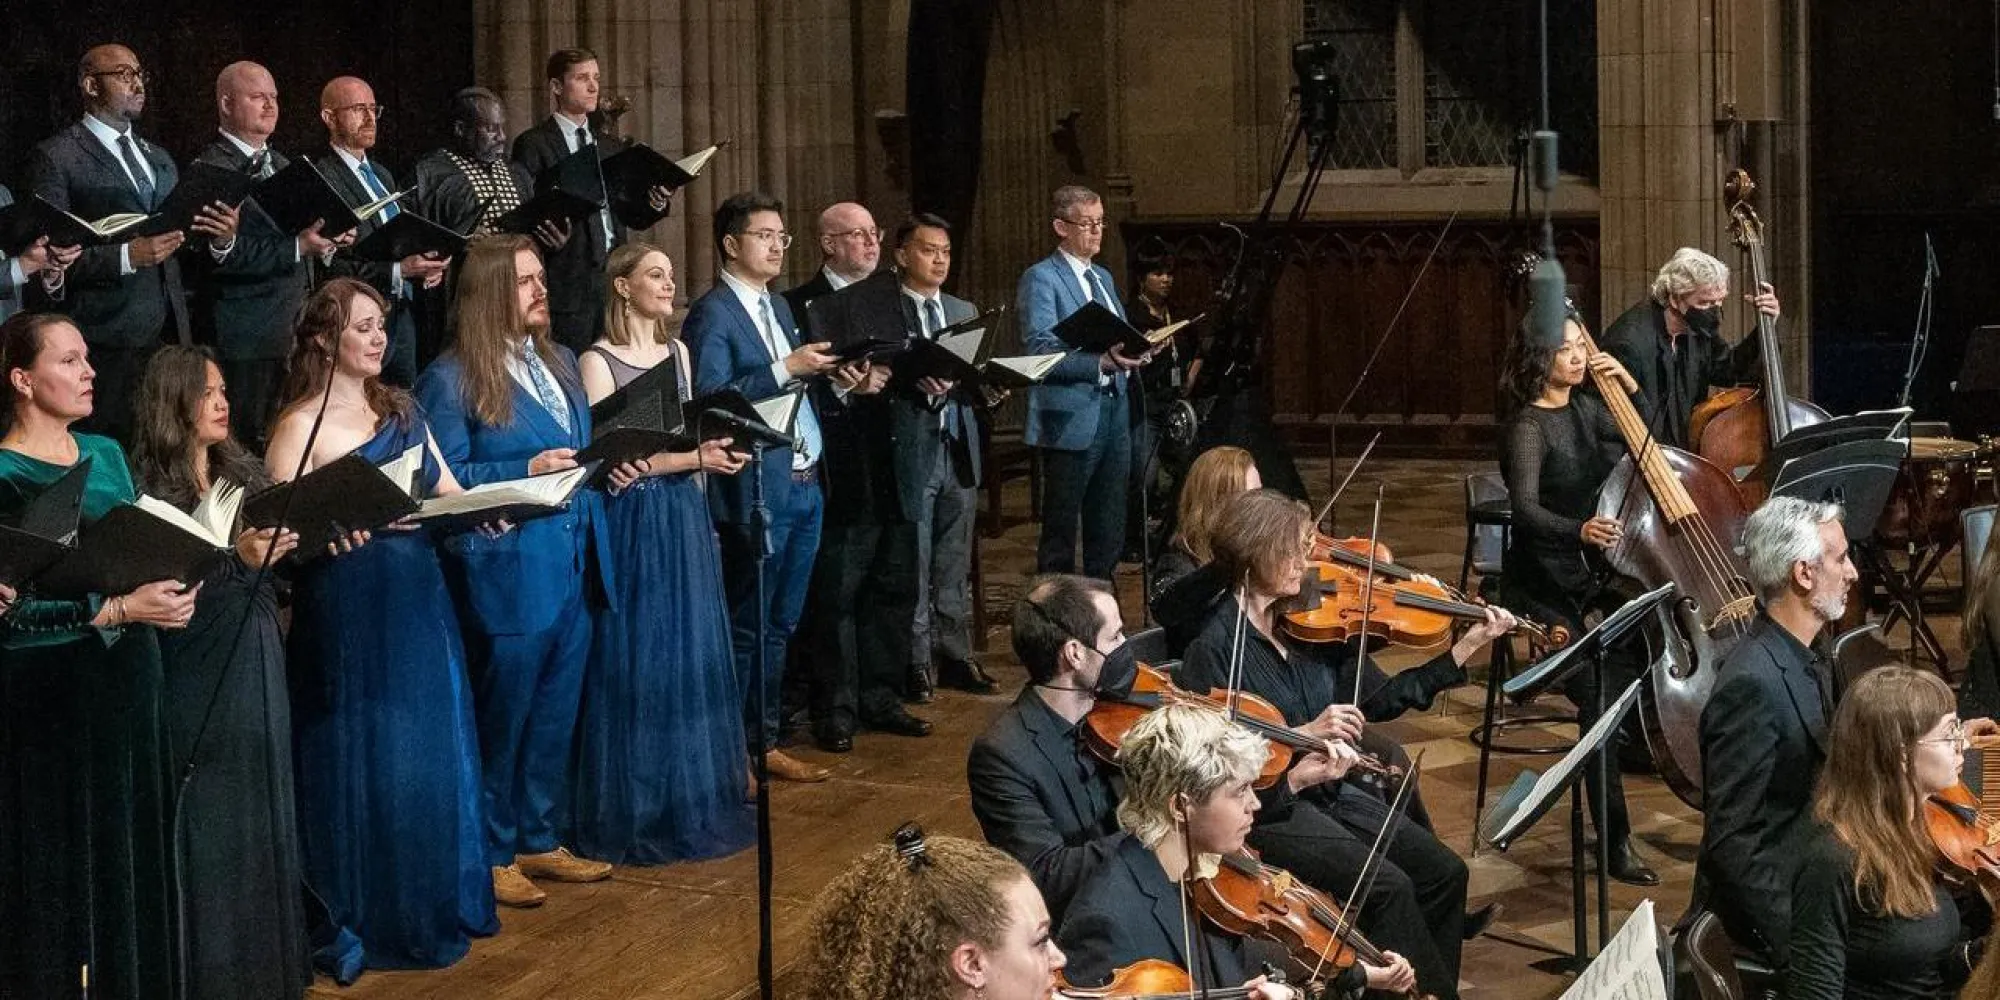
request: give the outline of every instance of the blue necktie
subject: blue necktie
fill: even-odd
[[[523,361],[526,366],[536,394],[541,404],[557,421],[565,433],[571,432],[571,417],[566,399],[534,348],[531,339],[523,348]]]
[[[810,466],[817,461],[821,452],[820,431],[809,396],[801,401],[794,422],[794,428],[797,445],[794,469],[802,469]],[[778,327],[769,292],[759,295],[760,320],[775,361],[782,360],[788,352],[788,341]]]
[[[118,139],[120,153],[127,169],[130,173],[141,202],[146,211],[150,212],[155,207],[156,187],[149,174],[137,155],[134,145],[129,134],[121,134]]]
[[[390,194],[374,169],[371,161],[364,160],[360,164],[360,171],[370,192],[370,201],[378,200]],[[398,204],[392,202],[381,210],[381,221],[385,223],[394,218],[400,211]]]
[[[940,412],[940,427],[947,436],[954,438],[962,437],[961,415],[955,402],[947,396],[942,401],[942,408]],[[935,299],[927,299],[924,303],[926,318],[926,338],[934,341],[938,340],[938,332],[944,328],[944,323],[939,302]]]

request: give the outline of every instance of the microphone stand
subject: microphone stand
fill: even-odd
[[[754,572],[756,600],[755,657],[753,700],[758,750],[752,768],[757,780],[756,811],[759,932],[758,979],[761,1000],[773,1000],[773,900],[774,856],[771,841],[770,803],[767,746],[771,737],[765,711],[767,670],[766,635],[768,624],[766,565],[772,553],[763,476],[764,448],[754,444],[749,455],[752,475],[751,532],[758,549]]]
[[[1939,269],[1931,236],[1925,232],[1925,268],[1922,280],[1916,323],[1905,373],[1898,399],[1898,406],[1909,407],[1914,383],[1927,352],[1932,320],[1934,285]]]

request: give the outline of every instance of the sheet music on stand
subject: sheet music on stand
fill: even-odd
[[[1562,995],[1560,1000],[1669,1000],[1663,966],[1662,945],[1653,900],[1642,901],[1592,963]]]
[[[1645,677],[1633,681],[1607,708],[1604,714],[1563,758],[1541,775],[1526,770],[1505,790],[1480,824],[1481,837],[1503,851],[1547,813],[1566,790],[1582,776],[1582,769],[1597,748],[1605,742],[1637,700]]]

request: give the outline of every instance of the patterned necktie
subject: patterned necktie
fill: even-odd
[[[571,431],[571,418],[567,401],[539,356],[535,351],[531,340],[523,347],[523,360],[540,403],[557,421],[566,434]]]
[[[360,164],[360,172],[369,190],[371,202],[385,197],[390,193],[372,166],[372,161],[363,160]],[[391,202],[380,211],[380,221],[385,224],[399,214],[400,209],[396,203]]]
[[[150,212],[155,205],[156,187],[150,175],[139,158],[129,134],[121,134],[117,141],[124,164],[130,173],[143,208]]]
[[[793,465],[795,469],[805,469],[817,461],[821,452],[820,430],[809,397],[801,401],[795,417],[793,430],[797,445]],[[769,292],[759,294],[759,316],[758,320],[774,361],[781,361],[789,352],[789,343],[779,328]]]

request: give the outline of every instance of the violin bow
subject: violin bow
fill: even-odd
[[[1225,715],[1232,724],[1236,722],[1239,712],[1242,654],[1245,642],[1245,627],[1247,619],[1247,596],[1248,572],[1232,592],[1237,606],[1237,613],[1229,665],[1225,679]]]
[[[1362,620],[1358,637],[1354,683],[1349,704],[1357,709],[1368,651],[1368,632],[1370,623],[1381,510],[1383,498],[1383,484],[1378,480],[1371,525],[1366,551],[1366,569],[1362,584]]]
[[[1378,430],[1352,464],[1344,477],[1317,515],[1314,522],[1316,528],[1326,523],[1329,516],[1333,511],[1338,500],[1379,441],[1382,432]],[[1337,460],[1337,456],[1331,456],[1330,461]]]
[[[1350,911],[1357,911],[1364,893],[1370,891],[1379,876],[1392,829],[1407,807],[1417,775],[1421,768],[1424,753],[1420,752],[1412,761],[1389,804],[1384,820],[1356,878],[1354,888],[1344,900],[1337,915],[1336,942],[1344,942],[1349,931],[1357,926],[1357,920],[1349,918]],[[1328,956],[1323,952],[1308,981],[1318,979]]]

